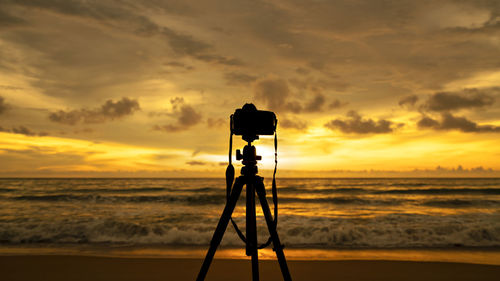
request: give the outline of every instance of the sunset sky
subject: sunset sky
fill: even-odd
[[[473,170],[477,172],[500,170],[500,6],[499,0],[449,1],[185,1],[153,1],[0,0],[0,176],[223,176],[227,158],[230,113],[250,101],[260,109],[275,111],[278,117],[279,166],[288,176],[321,173],[323,177],[330,171],[358,171],[371,170],[408,172],[415,170]],[[271,169],[273,162],[272,137],[264,137],[255,143],[263,159],[262,170]],[[234,148],[240,148],[245,144],[236,136]]]

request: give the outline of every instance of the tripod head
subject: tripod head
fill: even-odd
[[[242,160],[242,163],[244,166],[241,171],[242,176],[243,175],[255,175],[258,173],[258,169],[256,165],[258,160],[260,160],[263,158],[261,156],[256,154],[256,150],[255,146],[252,145],[251,142],[247,142],[249,143],[243,148],[243,154],[241,154],[241,152],[238,148],[236,151],[236,160]]]

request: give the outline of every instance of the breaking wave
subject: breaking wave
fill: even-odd
[[[425,216],[403,216],[392,214],[367,220],[351,219],[337,219],[317,218],[313,219],[284,216],[279,224],[279,232],[284,243],[298,247],[357,248],[393,248],[448,247],[464,246],[469,247],[500,247],[500,219],[498,215],[483,216],[464,220],[458,216],[443,217],[438,219]],[[5,224],[0,231],[0,244],[29,244],[50,243],[54,244],[83,243],[91,244],[96,243],[144,245],[208,245],[215,228],[216,219],[190,218],[186,216],[179,225],[175,220],[168,220],[151,223],[127,221],[112,219],[52,223],[42,222],[35,224]],[[227,245],[238,246],[242,244],[232,229],[228,228],[222,244]],[[267,234],[265,227],[259,220],[259,239],[264,240]]]

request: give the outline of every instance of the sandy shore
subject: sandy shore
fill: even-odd
[[[147,280],[151,281],[158,280],[195,280],[198,271],[202,261],[198,259],[137,258],[117,258],[82,256],[39,256],[0,256],[0,280],[7,280],[11,281],[22,280],[40,281],[45,280],[57,281],[100,280]],[[458,263],[399,261],[288,261],[293,280],[306,280],[310,281],[321,280],[382,280],[386,281],[395,280],[401,281],[406,280],[497,280],[500,275],[500,266]],[[206,280],[251,280],[250,264],[249,260],[235,260],[215,259]],[[260,272],[261,280],[282,280],[277,262],[268,260],[260,261]]]

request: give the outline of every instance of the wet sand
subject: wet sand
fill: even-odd
[[[21,280],[39,281],[46,280],[56,281],[103,280],[111,281],[140,280],[148,281],[161,280],[173,280],[177,281],[194,280],[202,263],[201,259],[141,258],[125,258],[82,256],[42,255],[29,255],[23,256],[0,256],[0,280],[12,281]],[[347,260],[343,261],[288,261],[293,280],[298,281],[340,280],[344,281],[355,280],[381,280],[385,281],[396,280],[401,281],[408,280],[499,280],[500,272],[500,266],[462,263],[437,262],[396,261]],[[250,260],[222,259],[215,259],[205,280],[235,280],[242,281],[251,280]],[[283,280],[277,262],[270,260],[262,260],[260,264],[260,280]]]

